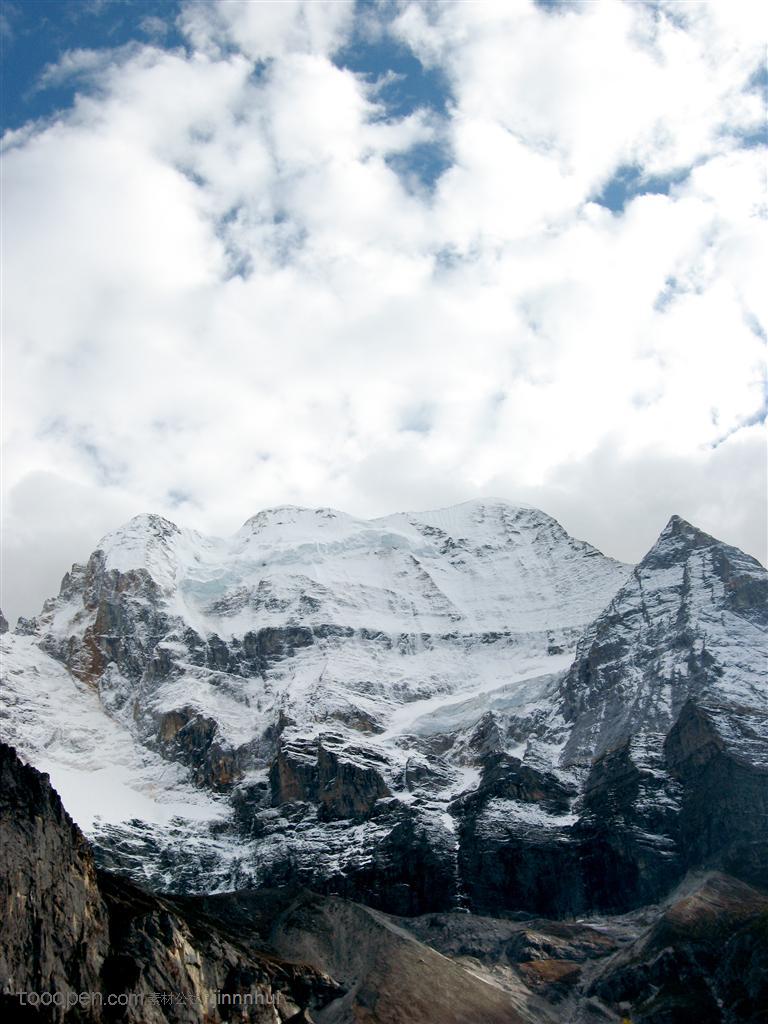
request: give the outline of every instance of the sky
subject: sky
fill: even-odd
[[[2,252],[2,606],[9,618],[37,613],[72,562],[85,560],[102,534],[143,510],[219,536],[233,532],[259,509],[282,504],[329,506],[367,517],[491,496],[537,505],[613,557],[638,561],[674,512],[766,561],[766,422],[766,137],[765,5],[748,2],[403,2],[95,0],[6,1],[0,19],[3,59]]]

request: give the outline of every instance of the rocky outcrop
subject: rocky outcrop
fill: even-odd
[[[585,909],[616,913],[659,900],[680,880],[686,868],[679,844],[680,787],[670,775],[663,757],[663,736],[651,736],[626,741],[594,762],[586,780],[580,805],[581,814],[571,833],[578,846]]]
[[[227,791],[244,776],[241,751],[220,743],[218,739],[218,725],[214,719],[198,714],[194,708],[185,707],[180,709],[164,713],[159,720],[157,737],[160,751],[166,756],[191,767],[197,783],[217,791]]]
[[[670,771],[681,784],[682,794],[679,824],[681,855],[686,867],[704,865],[723,868],[740,877],[764,885],[768,884],[768,754],[762,739],[768,729],[768,714],[754,709],[688,702],[665,742],[665,752]]]
[[[675,1024],[693,1020],[714,1024],[761,1021],[768,1002],[768,899],[765,894],[728,877],[716,874],[692,880],[670,903],[644,932],[601,967],[585,994],[599,996],[613,1011],[630,1017],[637,1024]]]
[[[497,753],[486,758],[479,787],[451,805],[458,822],[460,876],[472,910],[482,913],[498,912],[499,907],[555,916],[600,912],[618,913],[659,901],[692,869],[716,867],[758,885],[768,881],[768,715],[758,709],[688,700],[668,734],[639,733],[596,758],[587,773],[555,774]]]
[[[0,743],[0,943],[0,992],[49,992],[63,998],[70,992],[95,991],[100,987],[100,972],[109,951],[109,928],[108,911],[97,881],[96,871],[88,844],[63,808],[47,777],[20,762],[12,748]],[[99,1016],[85,1008],[82,1020],[96,1020]],[[5,1004],[19,1010],[18,1001]]]
[[[0,635],[7,633],[9,629],[9,625],[7,620],[4,615],[0,608]]]
[[[322,971],[253,951],[235,935],[219,927],[195,908],[186,906],[182,910],[174,901],[157,898],[116,876],[101,875],[100,882],[110,919],[110,952],[102,971],[102,987],[109,992],[130,994],[137,1009],[111,1019],[143,1024],[154,1019],[145,1008],[158,1003],[157,994],[171,997],[167,1002],[161,999],[155,1017],[158,1021],[203,1022],[236,1019],[251,1021],[312,1020],[312,1012],[341,996],[343,989]]]
[[[455,861],[455,841],[452,832],[436,830],[430,821],[415,810],[393,802],[375,822],[384,828],[382,836],[366,850],[366,856],[352,861],[343,871],[330,876],[325,883],[326,890],[386,912],[401,915],[417,915],[463,904]]]
[[[331,746],[333,737],[326,737],[315,743],[282,744],[269,772],[274,806],[299,801],[312,803],[318,805],[318,815],[321,820],[350,819],[362,820],[371,816],[377,801],[391,794],[380,773],[380,766],[372,764],[371,752],[345,748],[343,757]]]
[[[249,950],[201,913],[147,892],[123,878],[96,871],[90,847],[64,810],[47,777],[21,762],[12,748],[0,743],[0,1005],[9,1020],[116,1022],[131,1024],[213,1024],[232,1019],[233,1007],[244,1022],[311,1020],[310,1013],[342,995],[341,987],[321,971]],[[82,992],[89,994],[84,1004],[76,999]]]
[[[103,551],[96,550],[85,565],[75,565],[63,578],[58,598],[46,602],[39,616],[31,620],[19,620],[18,632],[40,636],[41,647],[66,665],[74,675],[95,687],[109,666],[114,664],[126,679],[138,682],[151,660],[156,644],[169,632],[171,621],[163,609],[162,590],[149,572],[142,567],[124,572],[109,568]]]
[[[485,969],[495,982],[513,987],[517,979],[533,992],[545,997],[548,1003],[559,1004],[570,995],[577,999],[577,988],[594,969],[593,965],[621,949],[626,940],[619,925],[603,921],[598,927],[583,923],[554,921],[538,918],[522,920],[501,919],[465,914],[433,914],[413,919],[399,919],[400,925],[444,955],[475,969]],[[570,1019],[560,1009],[560,1019]],[[523,913],[517,918],[528,918]]]
[[[537,912],[556,916],[577,913],[583,905],[577,846],[569,840],[570,805],[577,793],[576,786],[549,772],[522,763],[519,759],[502,754],[489,756],[484,765],[481,782],[477,789],[451,805],[451,812],[457,820],[458,838],[458,871],[471,908],[478,913],[495,913],[501,908]]]

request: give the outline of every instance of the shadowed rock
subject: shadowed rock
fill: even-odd
[[[251,1004],[243,1006],[239,1021],[291,1021],[335,999],[342,990],[330,977],[307,966],[248,949],[233,936],[224,935],[204,914],[147,892],[122,877],[96,871],[90,847],[64,810],[47,777],[21,762],[12,748],[0,743],[0,993],[0,1005],[8,1020],[61,1021],[65,1013],[54,1004],[36,1013],[19,999],[19,993],[45,993],[66,1000],[84,991],[95,995],[86,1006],[72,1006],[65,1020],[73,1022],[125,1022],[129,1024],[215,1024],[232,1018],[232,1005],[220,1002],[219,993],[250,995]]]

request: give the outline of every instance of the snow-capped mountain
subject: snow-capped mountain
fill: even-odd
[[[327,509],[276,508],[257,514],[233,538],[208,538],[156,516],[140,516],[104,538],[85,566],[74,566],[39,616],[3,636],[2,736],[50,776],[105,862],[145,876],[161,887],[225,888],[245,879],[261,884],[297,877],[401,914],[460,905],[527,907],[557,913],[638,901],[671,885],[686,865],[721,855],[715,839],[704,842],[697,831],[706,770],[714,787],[725,774],[751,801],[764,799],[765,775],[740,778],[753,748],[765,752],[766,573],[756,561],[674,518],[637,569],[618,563],[570,536],[544,512],[499,501],[476,501],[438,511],[362,520]],[[736,830],[759,861],[760,827]]]
[[[655,545],[581,639],[576,658],[560,688],[564,721],[571,726],[563,757],[567,763],[596,757],[638,732],[666,733],[674,724],[688,699],[768,712],[766,608],[768,604],[768,575],[760,564],[737,549],[721,543],[676,516],[672,518]]]

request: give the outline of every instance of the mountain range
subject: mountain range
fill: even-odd
[[[141,515],[103,538],[85,565],[74,565],[38,616],[3,632],[0,737],[25,761],[48,774],[89,854],[105,921],[122,885],[184,921],[240,922],[254,944],[287,962],[311,964],[317,996],[286,1002],[319,1021],[610,1020],[630,1011],[635,1022],[758,1020],[759,988],[721,978],[690,937],[706,912],[748,928],[738,956],[768,957],[753,915],[764,921],[768,875],[768,572],[754,559],[674,515],[638,566],[620,563],[570,535],[548,514],[500,500],[483,500],[435,511],[364,520],[328,509],[278,508],[260,512],[229,539],[205,536],[153,515]],[[418,978],[445,971],[446,992],[466,992],[466,1016],[393,1009],[392,970],[410,978],[414,962],[429,965],[411,977],[410,1006],[424,999]],[[664,992],[685,948],[696,1003]],[[659,968],[659,934],[678,928],[674,964]],[[359,938],[377,957],[352,956]]]

